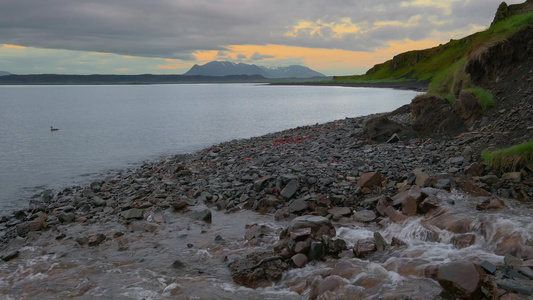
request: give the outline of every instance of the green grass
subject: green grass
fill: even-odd
[[[518,31],[533,23],[533,13],[521,14],[497,23],[485,30],[458,40],[453,40],[443,45],[427,49],[407,52],[397,55],[394,59],[375,66],[364,75],[340,76],[334,78],[333,82],[384,82],[419,81],[432,80],[427,93],[450,99],[448,95],[452,92],[456,97],[460,90],[472,87],[470,80],[464,69],[469,55],[506,38]]]
[[[479,88],[472,88],[468,89],[468,91],[474,94],[478,99],[479,100],[482,107],[482,112],[484,113],[488,108],[493,107],[495,106],[495,102],[492,95],[489,91]]]
[[[483,160],[487,166],[495,170],[498,170],[503,172],[508,171],[514,171],[519,170],[525,166],[531,166],[533,163],[533,140],[507,149],[496,151],[483,150],[482,155]]]

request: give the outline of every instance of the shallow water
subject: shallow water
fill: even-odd
[[[111,223],[99,224],[98,219],[90,224],[72,224],[59,226],[57,231],[48,231],[30,238],[24,247],[24,241],[12,241],[11,248],[21,248],[19,258],[0,265],[0,294],[6,299],[52,299],[63,298],[86,299],[306,299],[313,296],[317,287],[326,280],[336,281],[340,287],[332,291],[336,296],[347,295],[354,299],[391,299],[403,295],[418,299],[432,299],[442,291],[438,283],[423,276],[427,267],[459,260],[467,260],[478,263],[486,259],[496,265],[502,264],[503,256],[494,254],[495,247],[507,233],[519,233],[525,241],[533,238],[533,210],[521,203],[506,199],[506,208],[498,212],[476,211],[475,206],[485,198],[474,198],[454,192],[437,191],[436,195],[441,200],[441,204],[455,220],[467,220],[470,225],[464,232],[476,235],[476,243],[460,250],[451,243],[451,238],[455,233],[430,224],[431,217],[412,217],[401,223],[381,227],[354,222],[349,219],[342,219],[335,224],[338,237],[347,241],[350,249],[360,239],[372,236],[378,230],[389,244],[393,236],[400,239],[408,245],[375,254],[368,260],[347,257],[312,263],[303,268],[287,271],[282,280],[268,288],[250,289],[233,284],[227,263],[254,251],[269,250],[288,222],[275,222],[272,215],[262,215],[245,210],[234,213],[213,211],[212,224],[190,219],[186,214],[164,211],[152,211],[145,221],[135,221],[128,225]],[[244,239],[246,224],[265,224],[272,230],[265,243],[257,246],[249,245]],[[108,238],[102,244],[92,247],[78,245],[76,237],[90,236],[101,232]],[[177,260],[185,266],[172,267]],[[61,233],[66,234],[64,238],[56,239]]]
[[[258,136],[300,126],[327,122],[345,118],[390,111],[410,102],[417,92],[385,89],[326,87],[276,86],[233,84],[199,84],[195,85],[78,86],[0,86],[0,179],[0,214],[25,207],[29,198],[47,188],[59,190],[71,185],[88,183],[106,173],[139,166],[143,161],[157,159],[161,156],[193,152],[221,142]],[[50,126],[59,127],[58,131],[50,132]]]

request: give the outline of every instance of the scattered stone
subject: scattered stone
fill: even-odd
[[[280,193],[280,195],[284,197],[286,199],[291,199],[296,193],[299,190],[300,186],[298,180],[294,179],[296,180],[291,180]]]
[[[496,271],[496,266],[489,262],[485,260],[480,265],[481,268],[487,273],[493,275]]]
[[[1,258],[2,260],[6,262],[11,260],[17,258],[19,254],[19,252],[18,250],[14,250],[14,251],[9,252],[2,255]]]
[[[62,213],[57,216],[57,217],[60,222],[65,223],[71,223],[75,221],[76,217],[74,213]]]
[[[93,235],[89,237],[88,242],[87,241],[88,246],[92,247],[97,246],[102,243],[102,242],[106,240],[106,236],[104,234],[98,233],[100,234]]]
[[[354,255],[358,258],[367,258],[375,252],[377,251],[377,247],[376,242],[374,238],[368,238],[364,239],[358,240],[353,249]]]
[[[126,219],[127,220],[139,219],[143,219],[144,211],[141,209],[135,208],[134,208],[124,211],[121,213],[122,217]]]
[[[301,268],[305,266],[308,262],[308,259],[306,255],[301,253],[297,253],[299,254],[295,254],[291,259],[293,263],[294,263],[296,267]]]
[[[491,198],[484,201],[480,204],[476,206],[476,209],[479,210],[497,210],[501,209],[505,207],[505,202],[502,200],[498,198],[494,197]]]
[[[211,223],[212,221],[212,214],[210,210],[208,209],[203,209],[205,210],[197,211],[192,211],[189,213],[189,217],[195,220],[199,220],[204,221],[207,223]]]
[[[482,295],[481,288],[483,281],[483,273],[473,263],[465,261],[456,261],[439,266],[436,275],[436,279],[445,290],[454,295],[463,299],[480,299]]]
[[[382,175],[378,172],[371,172],[367,173],[364,173],[359,179],[356,185],[356,187],[362,187],[362,188],[366,187],[370,187],[378,185],[380,185],[383,180]]]
[[[362,211],[355,212],[353,217],[354,221],[359,222],[367,223],[376,220],[377,216],[372,210],[360,210]]]

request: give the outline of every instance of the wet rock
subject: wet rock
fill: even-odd
[[[308,209],[308,205],[304,200],[299,199],[292,201],[291,204],[290,203],[289,208],[290,213],[300,214]]]
[[[89,237],[87,244],[91,247],[97,246],[106,240],[106,236],[104,234],[98,233],[100,234],[93,235]]]
[[[309,250],[308,257],[310,261],[317,260],[321,259],[326,253],[326,248],[322,242],[312,242]]]
[[[229,268],[232,273],[233,281],[238,284],[242,285],[246,287],[255,289],[261,287],[267,287],[282,279],[283,272],[289,268],[289,265],[283,261],[280,257],[271,252],[257,252],[249,254],[245,257],[236,259],[228,265]]]
[[[376,242],[374,238],[368,238],[364,239],[358,240],[354,246],[353,251],[355,257],[360,258],[367,258],[375,252],[377,251],[377,249]]]
[[[443,288],[448,292],[463,299],[479,299],[482,297],[481,286],[483,282],[483,272],[474,264],[467,261],[457,261],[439,266],[436,275],[436,279]]]
[[[144,211],[141,209],[135,208],[134,208],[124,211],[121,213],[122,217],[126,219],[126,220],[143,219]]]
[[[189,204],[185,201],[173,201],[169,203],[176,211],[180,211],[188,207]]]
[[[292,231],[294,232],[300,229],[310,229],[310,234],[311,238],[320,237],[323,235],[334,237],[336,233],[335,229],[331,221],[323,217],[315,216],[303,216],[295,218],[291,221],[287,228],[284,229],[280,235],[280,239],[284,239],[288,237]]]
[[[477,237],[473,234],[459,234],[461,235],[456,235],[452,237],[451,241],[454,246],[460,249],[468,247],[475,244],[476,238]]]
[[[487,184],[494,184],[498,182],[499,180],[498,176],[489,174],[490,175],[487,175],[480,177],[479,178],[480,181]]]
[[[494,197],[491,198],[484,201],[480,204],[476,206],[476,209],[479,210],[497,210],[501,209],[505,207],[505,202],[502,200],[498,198]]]
[[[509,173],[504,173],[501,178],[504,181],[518,183],[521,181],[521,172],[507,172]]]
[[[369,172],[361,175],[356,185],[356,187],[360,187],[364,188],[365,187],[369,187],[377,185],[381,185],[381,183],[383,180],[382,175],[378,172]]]
[[[437,197],[431,195],[424,199],[419,205],[419,210],[424,214],[426,214],[432,211],[437,209],[439,207],[440,201]]]
[[[14,251],[9,252],[2,255],[1,258],[2,260],[6,262],[11,260],[17,258],[19,254],[19,252],[18,250],[14,250]]]
[[[268,241],[268,237],[273,234],[273,230],[269,227],[263,224],[252,224],[254,225],[250,225],[246,233],[245,234],[245,240],[249,242],[252,245],[258,245],[261,243],[267,242]]]
[[[360,298],[356,296],[353,298],[350,297],[340,298],[342,293],[341,291],[346,285],[351,285],[348,280],[336,275],[333,275],[323,278],[320,276],[313,280],[311,286],[310,299],[318,299],[319,296],[323,296],[325,300],[326,299],[336,299],[336,297],[340,297],[337,299],[356,299]]]
[[[491,263],[487,261],[483,261],[480,265],[481,268],[488,274],[494,274],[496,271],[496,266]]]
[[[463,181],[460,186],[462,191],[472,196],[478,197],[483,196],[491,196],[492,194],[486,190],[482,188],[477,185],[472,181]]]
[[[395,210],[392,206],[388,206],[385,210],[384,212],[386,216],[388,216],[391,221],[395,223],[398,223],[406,220],[407,218],[408,217]]]
[[[62,213],[57,216],[59,221],[62,223],[71,223],[75,221],[76,217],[74,213]]]
[[[291,180],[283,189],[280,193],[280,195],[286,199],[291,199],[296,193],[299,190],[300,186],[298,180]]]
[[[418,206],[424,198],[424,196],[421,191],[420,187],[416,186],[413,186],[406,192],[401,193],[392,198],[394,200],[402,203],[402,211],[404,215],[411,216],[416,216],[418,211]]]
[[[175,260],[172,264],[172,268],[180,270],[185,268],[185,264],[181,261],[179,260]]]
[[[503,279],[496,281],[496,285],[501,288],[507,291],[528,296],[533,295],[533,287],[530,285],[526,285],[516,280],[510,279]]]
[[[306,255],[301,253],[296,253],[291,259],[295,266],[299,268],[301,268],[305,266],[308,262],[308,259]]]
[[[379,252],[383,252],[388,248],[388,244],[387,243],[383,237],[379,232],[374,232],[374,238],[376,246],[377,251]]]
[[[374,221],[377,217],[377,215],[371,210],[363,210],[355,212],[353,218],[355,220],[353,221],[366,223]]]
[[[203,209],[205,210],[196,211],[192,211],[189,213],[189,217],[195,220],[199,220],[203,221],[207,223],[211,223],[212,219],[212,214],[210,210],[208,209]]]
[[[391,120],[386,116],[379,116],[370,119],[366,122],[363,128],[363,138],[373,140],[379,143],[387,141],[393,134],[401,132],[403,128],[401,125]]]
[[[351,215],[351,209],[347,207],[336,207],[329,210],[328,211],[333,217],[334,220],[337,220],[341,218],[342,217],[346,217]]]
[[[101,198],[97,196],[96,196],[92,198],[94,206],[98,207],[102,207],[107,205],[107,201],[106,201]]]

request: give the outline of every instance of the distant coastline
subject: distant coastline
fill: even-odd
[[[192,83],[287,83],[313,81],[330,81],[332,77],[293,78],[267,78],[260,75],[238,75],[216,76],[192,75],[156,75],[152,74],[130,75],[102,75],[98,74],[90,75],[72,75],[50,74],[42,74],[20,75],[10,74],[12,75],[0,76],[0,85],[117,85],[140,84],[169,84]]]

